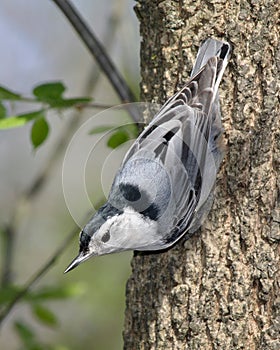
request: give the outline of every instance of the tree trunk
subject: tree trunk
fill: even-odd
[[[127,304],[124,337],[124,348],[129,350],[140,349],[239,349],[280,350],[280,274],[279,248],[280,236],[280,114],[279,102],[280,74],[279,1],[263,0],[238,1],[212,0],[204,1],[138,0],[136,10],[140,23],[140,29],[143,40],[141,45],[142,99],[161,103],[187,81],[200,42],[208,36],[225,39],[233,45],[233,54],[220,88],[220,94],[226,145],[226,155],[217,180],[214,205],[203,227],[188,241],[182,240],[167,252],[152,254],[135,254],[132,263],[132,274],[127,285]]]

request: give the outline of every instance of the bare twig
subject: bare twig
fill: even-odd
[[[56,162],[68,143],[74,129],[76,129],[80,122],[80,118],[74,115],[70,120],[64,133],[61,137],[53,152],[46,163],[45,167],[24,193],[18,201],[14,213],[10,222],[4,229],[7,231],[3,232],[8,235],[11,230],[15,233],[17,217],[21,207],[24,202],[30,202],[34,196],[39,194],[45,183]],[[52,256],[35,274],[25,285],[15,297],[10,302],[0,315],[0,325],[1,325],[15,305],[27,294],[37,281],[38,282],[54,264],[77,233],[77,228],[75,228],[66,238]],[[1,277],[2,283],[5,281],[11,281],[11,274],[13,242],[14,234],[11,240],[7,240],[7,245],[8,253],[7,251],[3,258],[3,263],[4,269]],[[97,85],[100,75],[93,72],[89,76],[88,80],[85,84],[85,93],[91,93]],[[113,37],[117,23],[115,17],[114,20],[108,27],[107,37]],[[111,41],[107,44],[110,46],[112,42]]]
[[[103,46],[98,40],[92,31],[71,3],[70,1],[65,0],[53,0],[65,15],[79,35],[82,40],[88,48],[111,83],[123,103],[131,102],[135,102],[135,97],[123,78],[114,65]],[[139,110],[132,104],[127,107],[128,110],[132,118],[137,125],[140,119]],[[111,27],[115,26],[117,22],[115,13],[113,13],[110,19]],[[110,43],[110,33],[106,38],[106,48]]]
[[[52,0],[60,9],[67,18],[74,28],[79,35],[81,39],[94,57],[109,80],[123,103],[136,102],[134,95],[117,69],[107,54],[103,46],[96,37],[93,32],[75,8],[70,1],[64,0]],[[134,121],[137,122],[139,121],[139,116],[137,110],[130,106],[130,113]]]
[[[117,6],[114,6],[110,15],[108,19],[108,22],[106,26],[106,30],[104,34],[103,41],[106,47],[107,52],[110,52],[110,50],[115,42],[115,37],[120,21],[122,8],[118,2]],[[94,61],[90,72],[88,81],[87,85],[94,88],[92,90],[93,93],[96,86],[97,86],[97,82],[99,79],[101,71],[98,68],[96,62]],[[90,90],[89,89],[88,90],[86,86],[86,91]]]
[[[22,289],[10,302],[4,310],[0,315],[0,327],[1,325],[17,302],[21,300],[28,292],[34,284],[40,280],[53,265],[54,265],[65,249],[65,248],[77,234],[77,227],[74,228],[66,238],[55,252],[50,258],[36,273],[25,285]]]
[[[2,232],[4,240],[3,259],[3,267],[1,279],[1,286],[4,287],[8,285],[11,281],[12,277],[11,264],[14,245],[14,238],[15,234],[14,230],[14,226],[11,222],[11,225],[7,225],[2,228]]]
[[[77,109],[81,109],[90,108],[95,109],[93,108],[98,109],[109,109],[113,107],[115,107],[115,105],[106,104],[100,103],[80,103],[82,104],[78,104],[74,107]]]

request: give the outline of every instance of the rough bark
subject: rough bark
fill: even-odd
[[[167,252],[148,255],[136,254],[132,262],[132,274],[127,285],[127,305],[124,336],[124,349],[220,349],[280,350],[280,203],[280,110],[279,106],[280,70],[279,1],[272,0],[226,1],[220,0],[198,1],[184,0],[178,1],[138,0],[136,7],[142,38],[141,50],[142,88],[142,99],[161,103],[186,81],[200,43],[207,35],[228,40],[234,47],[232,58],[221,85],[220,93],[226,144],[226,155],[217,180],[214,205],[204,226],[188,241],[183,240]]]

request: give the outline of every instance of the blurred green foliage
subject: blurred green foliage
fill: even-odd
[[[58,326],[58,322],[57,315],[48,307],[47,302],[69,298],[83,294],[84,289],[80,287],[78,283],[73,284],[52,287],[42,287],[34,291],[25,291],[22,300],[28,305],[35,320],[45,326],[52,328]],[[43,343],[36,337],[36,333],[28,323],[24,320],[16,320],[14,323],[14,328],[22,343],[22,349],[27,350],[54,350],[63,349],[60,347],[47,345]],[[12,285],[8,285],[0,288],[0,303],[1,311],[8,307],[10,303],[12,303],[17,296],[22,293],[22,287]]]
[[[48,137],[49,131],[49,125],[46,116],[47,112],[51,110],[57,110],[71,108],[81,108],[81,106],[92,101],[92,99],[88,97],[70,98],[64,98],[63,95],[66,89],[65,85],[61,82],[51,82],[38,85],[32,91],[33,97],[31,98],[24,97],[20,94],[12,91],[0,85],[0,129],[8,129],[22,126],[30,122],[34,123],[32,125],[30,138],[34,149],[35,149],[42,145]],[[107,146],[113,149],[126,142],[137,137],[138,133],[138,129],[135,123],[119,127],[111,126],[99,126],[91,130],[89,134],[93,135],[110,131],[111,134],[107,142]],[[9,117],[4,103],[8,101],[16,101],[41,104],[41,109]]]
[[[18,350],[78,350],[82,349],[105,350],[118,350],[122,348],[121,334],[123,326],[125,302],[125,284],[130,272],[129,262],[131,258],[131,252],[97,258],[65,276],[61,273],[70,259],[70,249],[66,249],[62,261],[55,264],[54,268],[36,285],[32,286],[17,303],[11,316],[3,327],[4,345],[1,349],[9,350],[13,346],[18,346],[14,338],[20,340]],[[65,98],[64,94],[67,89],[60,80],[36,85],[29,97],[0,85],[0,130],[17,128],[29,124],[30,140],[34,150],[39,148],[39,159],[47,148],[43,146],[50,135],[50,123],[54,134],[55,130],[51,120],[54,110],[58,115],[72,107],[79,111],[91,103],[92,99],[87,97]],[[30,274],[40,268],[39,257],[43,250],[47,250],[49,237],[41,241],[41,238],[47,230],[38,228],[39,243],[47,247],[35,249],[31,256],[25,254],[24,247],[20,247],[24,262],[22,266],[17,262],[22,260],[13,259],[11,284],[2,284],[0,290],[0,318],[5,310],[22,292],[26,285],[21,283],[29,278]],[[31,210],[28,220],[35,222],[34,226],[42,224],[42,215],[48,216],[48,197],[40,192],[39,201],[32,197],[32,203],[22,203],[21,198],[16,197],[14,204],[15,212],[20,211],[20,221],[15,226],[17,239],[24,224],[26,205],[40,207],[35,215]],[[92,135],[108,132],[105,136],[107,146],[115,148],[124,142],[137,136],[138,132],[136,125],[116,127],[116,125],[107,127],[101,125],[92,130]],[[139,77],[135,78],[135,73],[139,74],[135,55],[128,55],[133,51],[129,42],[128,50],[123,50],[129,37],[124,40],[120,34],[121,46],[121,64],[125,79],[138,97],[139,95]],[[101,17],[107,29],[109,41],[104,39],[106,49],[110,52],[117,36],[121,33],[117,27],[117,23],[127,26],[128,20],[127,13],[122,18],[122,9],[129,10],[128,3],[117,3],[115,7],[116,13],[112,12],[112,20]],[[59,213],[58,227],[54,235],[66,232],[73,224],[72,217],[66,225],[67,218]],[[41,25],[42,18],[34,7],[31,12],[35,14],[31,28],[35,32],[41,32],[45,35],[44,26],[36,27],[36,18]],[[79,56],[74,56],[71,72],[78,72],[81,77],[86,68],[78,60]],[[77,75],[73,75],[75,89],[79,86],[79,91],[86,91],[90,96],[92,91],[87,82],[83,83],[86,88],[81,89],[77,81]],[[36,242],[31,241],[32,231],[26,232],[24,239],[31,249],[36,248]],[[47,21],[52,24],[46,32],[50,32],[52,45],[54,44],[53,31],[55,20],[51,17]],[[68,41],[73,46],[71,33],[68,40],[59,32],[57,44]],[[23,80],[19,75],[15,78],[6,80],[5,84],[13,86],[15,80]],[[5,247],[6,236],[1,232],[6,223],[1,222],[0,235]],[[48,248],[53,251],[60,240],[51,242]],[[14,52],[10,50],[13,32],[8,39],[9,48],[7,52]],[[18,56],[20,63],[25,60],[20,49]],[[99,17],[97,3],[92,5]],[[106,3],[105,7],[111,12],[111,4]],[[40,40],[39,44],[46,47],[48,43]],[[19,15],[21,11],[11,11],[12,15]],[[18,165],[15,169],[19,170],[18,177],[23,176]],[[16,131],[10,131],[6,134],[15,135]],[[28,15],[24,11],[24,24]],[[29,42],[31,36],[29,32],[26,46]],[[14,143],[12,136],[8,147]],[[20,113],[12,113],[22,107]],[[99,86],[99,77],[94,84]],[[112,97],[106,91],[110,102]],[[54,192],[59,192],[60,188],[56,187]],[[35,75],[33,64],[31,73]],[[24,87],[29,83],[24,80]],[[12,216],[10,224],[14,225]],[[134,43],[139,42],[132,37]],[[25,64],[24,70],[29,71]],[[56,203],[55,210],[60,206]],[[15,22],[20,23],[20,17]],[[7,158],[12,155],[7,152]],[[3,263],[6,258],[3,253]],[[92,72],[86,71],[89,76]],[[28,46],[28,51],[33,50]],[[53,61],[53,51],[51,55]]]
[[[124,294],[123,286],[128,276],[128,269],[125,270],[122,277],[108,273],[112,266],[116,266],[114,261],[115,257],[107,257],[95,263],[95,269],[100,269],[104,274],[97,272],[94,277],[94,284],[91,289],[90,294],[92,299],[85,300],[83,286],[77,282],[70,284],[60,284],[55,286],[45,286],[35,289],[25,290],[25,286],[10,284],[2,285],[0,289],[0,320],[4,312],[20,295],[19,302],[27,306],[33,318],[27,320],[22,318],[14,320],[14,330],[21,342],[20,350],[73,350],[87,348],[87,338],[83,339],[82,343],[76,344],[70,348],[60,345],[51,345],[40,339],[35,324],[52,329],[59,327],[59,313],[52,310],[50,306],[54,302],[72,297],[81,298],[82,308],[91,304],[91,300],[95,301],[95,305],[92,311],[95,315],[96,324],[92,325],[96,341],[94,349],[100,349],[99,343],[107,343],[110,349],[120,349],[120,344],[113,343],[123,324],[116,318],[117,326],[113,323],[107,324],[112,318],[112,314],[119,314],[125,305],[119,305],[119,300]],[[88,104],[92,100],[87,97],[83,97],[67,99],[62,96],[66,89],[64,84],[60,82],[51,82],[37,85],[32,91],[33,97],[24,97],[20,94],[0,86],[0,129],[7,129],[19,127],[31,122],[30,140],[34,150],[43,145],[49,135],[50,127],[46,116],[49,111],[58,111],[69,108],[81,108],[81,104]],[[99,125],[89,131],[90,135],[106,133],[107,139],[106,143],[109,148],[115,149],[123,143],[136,138],[139,130],[135,124],[131,123],[119,126],[113,125]],[[9,115],[7,105],[16,102],[22,102],[40,104],[39,109],[34,110],[23,114]],[[129,256],[125,255],[118,261],[122,266],[128,262]],[[107,317],[102,305],[108,305]],[[100,300],[100,308],[96,307],[96,301]],[[104,329],[108,329],[110,334],[104,334]],[[108,275],[114,279],[108,283]],[[113,285],[114,289],[108,288],[108,284]],[[80,278],[87,280],[87,275]],[[75,314],[72,321],[75,322]],[[75,342],[74,337],[71,342]]]
[[[8,129],[23,126],[29,122],[33,122],[31,133],[31,141],[34,149],[42,145],[47,138],[49,133],[49,126],[46,117],[47,112],[51,110],[59,110],[69,108],[78,108],[83,104],[91,102],[93,100],[89,97],[69,98],[64,98],[63,95],[66,89],[65,85],[61,82],[49,82],[47,83],[39,84],[32,91],[33,97],[25,97],[20,94],[10,90],[0,85],[0,129]],[[18,102],[23,102],[40,104],[40,109],[26,113],[12,116],[9,116],[5,105],[8,101],[9,103]]]
[[[94,135],[102,133],[108,132],[109,136],[107,142],[107,146],[113,149],[117,148],[117,147],[126,142],[137,137],[139,132],[137,127],[136,124],[132,123],[133,124],[128,124],[120,126],[117,127],[112,125],[100,126],[93,128],[89,133],[90,135]]]

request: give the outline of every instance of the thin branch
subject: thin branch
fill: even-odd
[[[66,17],[72,25],[80,37],[91,53],[97,61],[103,71],[109,80],[123,103],[136,102],[136,100],[134,95],[117,69],[107,54],[106,51],[93,32],[79,13],[71,3],[70,1],[64,0],[51,0],[56,4]],[[137,122],[139,121],[139,115],[136,109],[135,110],[132,105],[130,108],[130,113],[134,121]]]
[[[39,280],[43,278],[50,268],[53,267],[61,255],[65,252],[65,248],[70,244],[74,237],[76,237],[79,230],[78,226],[75,227],[66,237],[62,242],[58,248],[54,253],[47,261],[34,275],[10,302],[4,310],[0,314],[0,327],[13,308],[19,301],[23,299],[30,290]],[[104,199],[100,199],[96,204],[97,209],[104,204]],[[86,222],[92,213],[88,213],[82,222]]]
[[[103,38],[104,45],[106,48],[107,52],[110,52],[115,42],[115,38],[116,34],[118,31],[118,27],[120,23],[121,14],[122,8],[118,2],[117,6],[114,6],[110,15],[108,19],[108,23],[105,25],[106,29]],[[94,61],[92,67],[91,65],[90,72],[88,82],[88,86],[92,86],[94,87],[92,91],[93,94],[97,84],[97,80],[98,82],[101,72],[101,71],[97,66],[97,62]],[[88,91],[88,89],[85,90]]]
[[[66,129],[53,149],[53,151],[44,165],[44,167],[37,176],[18,199],[14,212],[8,224],[3,228],[3,235],[6,235],[6,249],[3,255],[3,269],[1,273],[1,280],[2,284],[10,278],[12,274],[13,242],[16,229],[15,229],[19,211],[23,203],[31,201],[42,189],[48,177],[57,161],[67,146],[74,130],[76,129],[80,122],[80,118],[77,118],[77,115],[73,115],[73,117],[68,119],[69,120]],[[84,90],[85,94],[91,94],[98,83],[100,75],[96,70],[92,70],[87,79]],[[112,45],[112,39],[116,31],[116,27],[118,23],[118,16],[115,15],[107,27],[106,40],[106,46],[109,47]],[[9,234],[13,232],[13,237]],[[102,106],[105,107],[112,107],[110,106]]]
[[[109,109],[116,106],[116,105],[109,104],[97,103],[83,103],[75,105],[75,108],[80,109],[88,108],[97,109]]]
[[[65,248],[72,240],[77,234],[77,227],[74,228],[66,238],[55,252],[49,259],[37,272],[25,285],[19,293],[12,299],[8,305],[0,315],[0,327],[1,325],[17,302],[21,300],[28,292],[34,284],[40,280],[46,273],[56,262],[57,260],[65,250]]]
[[[80,122],[79,117],[78,119],[75,115],[68,124],[67,128],[64,133],[61,137],[53,152],[43,170],[37,177],[26,192],[24,197],[31,199],[31,197],[37,194],[43,186],[48,175],[56,161],[59,157],[67,145],[69,141],[70,137],[72,137],[72,132],[76,129]],[[99,81],[100,75],[98,70],[92,69],[85,83],[84,94],[88,95],[92,94]],[[119,17],[115,15],[110,18],[110,22],[107,27],[107,31],[105,41],[107,47],[111,47],[112,43],[111,39],[113,38],[118,22]],[[95,108],[106,109],[114,107],[112,105],[93,103],[85,103],[74,106],[79,112],[85,108]]]
[[[11,223],[11,225],[7,225],[1,230],[4,237],[3,236],[5,243],[4,241],[3,258],[3,267],[1,279],[1,286],[4,287],[8,285],[11,282],[12,278],[11,264],[12,260],[12,256],[14,248],[14,238],[15,236],[14,227]]]
[[[7,234],[9,230],[15,231],[16,224],[19,211],[23,202],[29,201],[42,190],[50,172],[64,149],[67,146],[69,139],[72,135],[73,130],[75,130],[80,123],[80,119],[73,115],[69,122],[65,131],[61,137],[53,152],[46,163],[45,167],[19,199],[12,218],[9,225],[5,228]],[[61,245],[52,256],[26,284],[22,289],[7,306],[0,315],[0,325],[1,325],[15,305],[23,298],[34,285],[37,282],[43,277],[54,264],[77,233],[77,228],[75,228],[66,238]],[[85,85],[85,93],[89,93],[93,91],[97,84],[99,79],[99,74],[92,73],[94,74],[89,74],[88,79]],[[9,265],[9,270],[8,275],[11,276],[12,254],[9,253],[4,256],[3,266]],[[113,37],[115,32],[114,29],[117,24],[115,19],[114,23],[108,26],[107,37]],[[4,275],[1,275],[2,281],[5,279]],[[96,204],[101,206],[103,202]],[[107,44],[110,46],[111,42]]]
[[[85,44],[111,83],[123,103],[131,102],[135,102],[136,100],[132,92],[119,72],[111,60],[103,46],[98,40],[92,31],[70,1],[57,0],[53,0],[65,15],[73,26],[76,31],[80,36],[81,39]],[[128,110],[132,118],[137,125],[141,118],[138,109],[132,104],[127,107]],[[115,10],[110,19],[110,28],[113,29],[117,24],[119,15],[118,17]],[[105,40],[106,44],[106,48],[112,44],[112,39],[113,35],[109,35],[111,30],[107,32]],[[142,130],[140,126],[138,130]]]

